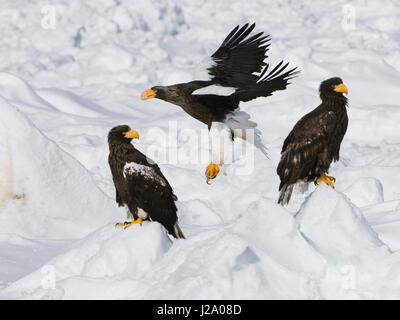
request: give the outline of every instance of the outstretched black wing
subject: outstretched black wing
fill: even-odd
[[[259,73],[265,65],[264,59],[267,58],[266,53],[270,44],[266,42],[270,40],[269,36],[263,36],[263,31],[247,38],[255,27],[255,22],[252,25],[246,24],[239,29],[239,26],[235,27],[226,38],[216,52],[211,56],[216,65],[211,66],[208,70],[213,82],[223,86],[234,87],[239,87],[251,83],[257,82],[258,77],[252,73]]]
[[[267,97],[272,95],[274,91],[287,89],[286,88],[289,83],[290,85],[289,80],[293,79],[299,72],[294,68],[288,71],[285,71],[289,63],[282,66],[283,62],[282,60],[276,67],[267,74],[269,68],[268,64],[258,78],[257,82],[243,86],[237,89],[235,93],[233,94],[237,101],[242,101],[244,102],[252,100],[259,97]]]
[[[261,32],[250,36],[255,27],[254,22],[252,25],[246,24],[242,28],[237,27],[232,30],[212,57],[214,65],[207,69],[212,79],[205,81],[195,81],[168,86],[164,97],[159,94],[159,98],[180,106],[193,117],[210,126],[212,122],[225,120],[226,115],[238,108],[240,101],[248,101],[260,97],[270,96],[274,91],[286,89],[290,79],[297,75],[296,68],[286,71],[288,64],[282,66],[283,62],[279,63],[269,74],[269,65],[264,62],[269,45],[270,38]]]

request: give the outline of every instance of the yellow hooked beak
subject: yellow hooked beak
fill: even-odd
[[[125,132],[124,137],[130,139],[139,139],[139,134],[138,132],[134,130],[129,130],[131,131]]]
[[[334,88],[334,91],[341,93],[343,93],[348,94],[348,90],[346,86],[342,83],[338,85],[337,84]]]
[[[144,100],[150,99],[156,97],[156,93],[155,91],[151,89],[146,89],[148,90],[143,91],[141,95],[141,99]]]

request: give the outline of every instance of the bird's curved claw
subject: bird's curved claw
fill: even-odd
[[[122,223],[116,223],[115,226],[116,227],[126,226],[124,225],[127,223],[129,222],[120,222]]]
[[[142,225],[143,220],[140,218],[136,219],[132,219],[130,222],[126,221],[121,223],[117,223],[116,222],[115,227],[124,227],[124,229],[126,229],[130,227],[134,224],[138,224]]]
[[[314,182],[316,185],[320,183],[321,181],[328,185],[330,185],[333,189],[335,188],[333,183],[337,180],[334,177],[330,176],[328,176],[324,173],[322,173],[318,179]]]
[[[206,175],[206,183],[209,184],[210,184],[209,181],[210,179],[214,179],[218,174],[220,170],[219,167],[211,162],[206,168],[205,177]]]

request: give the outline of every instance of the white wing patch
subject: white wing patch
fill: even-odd
[[[236,88],[230,87],[225,87],[217,85],[211,85],[206,87],[198,89],[194,91],[193,91],[192,95],[205,95],[209,94],[223,96],[228,96],[232,94],[236,91]]]
[[[145,179],[154,181],[162,185],[162,186],[166,186],[167,185],[165,180],[157,174],[155,170],[151,167],[135,163],[136,162],[129,162],[131,163],[126,163],[123,170],[123,176],[126,178],[127,175],[139,175],[144,176]]]

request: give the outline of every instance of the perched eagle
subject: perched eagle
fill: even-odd
[[[264,62],[266,58],[270,40],[269,36],[263,36],[263,32],[249,36],[255,27],[255,23],[251,25],[246,24],[242,27],[237,26],[229,34],[215,53],[211,57],[213,62],[211,66],[207,68],[210,79],[205,81],[201,80],[167,86],[155,86],[144,91],[141,96],[142,100],[157,98],[179,106],[191,116],[207,125],[210,131],[219,132],[221,137],[231,142],[235,136],[251,142],[266,155],[266,149],[261,140],[259,131],[254,129],[258,124],[249,120],[250,116],[246,113],[239,111],[239,103],[249,101],[258,97],[264,97],[271,96],[274,91],[287,89],[288,81],[299,72],[295,72],[296,68],[286,71],[288,64],[281,62],[270,71],[269,65]],[[218,150],[219,144],[214,144],[211,139],[213,159],[206,169],[206,182],[216,177],[219,171],[218,165],[223,165],[224,151]],[[253,134],[246,134],[246,129],[252,129]]]
[[[111,129],[108,135],[109,153],[108,159],[116,191],[116,201],[119,206],[125,206],[128,219],[132,219],[130,222],[118,223],[117,226],[124,226],[126,229],[136,223],[140,223],[144,220],[156,221],[163,225],[168,232],[176,238],[185,238],[177,222],[177,209],[175,203],[177,199],[170,185],[158,166],[139,151],[131,144],[131,140],[139,138],[139,134],[126,125],[121,125]]]
[[[347,98],[343,95],[348,93],[347,87],[343,84],[342,79],[336,77],[323,81],[320,85],[319,91],[322,102],[318,107],[300,119],[296,124],[285,140],[283,146],[281,153],[281,159],[277,168],[277,172],[281,180],[279,188],[280,193],[278,203],[284,205],[289,202],[293,189],[294,185],[299,182],[305,183],[313,181],[317,184],[321,181],[333,187],[334,178],[326,175],[332,161],[338,161],[340,146],[347,129],[348,123],[348,118],[346,109],[347,103]]]

